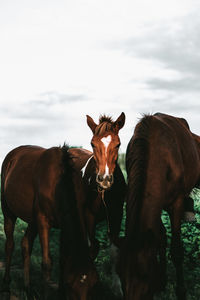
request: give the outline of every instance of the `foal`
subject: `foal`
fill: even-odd
[[[119,130],[123,127],[125,120],[125,116],[123,112],[114,122],[110,117],[102,116],[100,117],[98,126],[91,117],[87,116],[87,122],[93,133],[91,144],[93,148],[93,153],[84,149],[75,148],[69,150],[72,155],[73,160],[77,170],[81,170],[86,193],[87,205],[86,204],[87,225],[90,242],[94,245],[96,243],[95,236],[95,227],[98,222],[104,219],[107,219],[109,230],[109,235],[112,242],[117,242],[120,229],[123,211],[123,207],[126,188],[126,184],[121,170],[117,162],[118,152],[120,144],[120,140],[118,134]]]

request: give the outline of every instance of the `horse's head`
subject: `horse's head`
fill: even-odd
[[[110,188],[113,182],[113,175],[115,168],[117,160],[119,147],[120,145],[120,140],[118,134],[119,130],[124,126],[125,120],[125,114],[123,112],[117,119],[115,122],[110,117],[102,116],[101,115],[98,126],[91,117],[87,115],[87,124],[91,129],[93,133],[93,137],[91,141],[92,149],[93,147],[94,158],[96,162],[96,175],[97,173],[96,180],[98,185],[100,189],[106,190],[106,189]]]

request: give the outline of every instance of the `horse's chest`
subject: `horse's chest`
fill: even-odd
[[[101,194],[99,193],[93,193],[91,194],[90,194],[88,201],[88,207],[91,212],[96,215],[101,209],[102,207],[102,203]]]

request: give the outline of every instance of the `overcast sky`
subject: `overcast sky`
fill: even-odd
[[[91,132],[86,122],[86,114],[90,115],[97,123],[100,113],[112,116],[114,120],[120,115],[122,111],[126,114],[126,122],[124,128],[120,130],[121,144],[121,151],[125,151],[128,142],[132,136],[134,127],[143,113],[165,112],[177,116],[185,117],[188,121],[192,131],[200,135],[199,113],[200,109],[200,2],[193,0],[170,0],[166,1],[158,0],[64,0],[0,0],[0,7],[0,164],[8,151],[19,145],[26,144],[33,144],[48,147],[61,145],[65,142],[71,145],[82,146],[90,150]]]

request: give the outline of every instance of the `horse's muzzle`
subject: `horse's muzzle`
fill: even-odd
[[[114,181],[113,175],[111,174],[104,177],[103,175],[99,174],[97,174],[96,179],[97,185],[98,183],[98,188],[101,190],[105,190],[109,189],[112,185]]]

